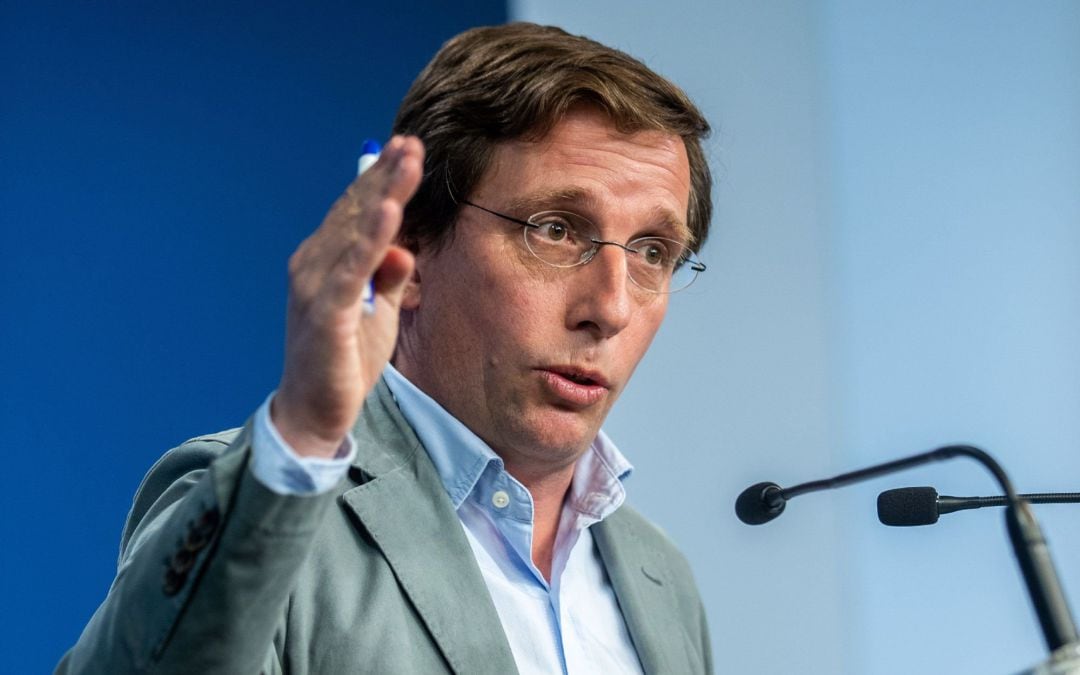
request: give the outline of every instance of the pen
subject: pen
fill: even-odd
[[[357,175],[362,174],[378,160],[381,149],[380,145],[377,141],[370,139],[366,139],[363,144],[361,154],[358,160]],[[369,280],[364,288],[362,302],[363,300],[362,310],[367,314],[373,314],[375,311],[373,281]]]

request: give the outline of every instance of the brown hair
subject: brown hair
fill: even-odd
[[[393,133],[417,135],[426,147],[424,175],[418,191],[405,208],[401,242],[415,250],[421,245],[441,246],[451,234],[458,206],[448,190],[447,179],[452,176],[454,195],[468,197],[484,174],[497,143],[518,139],[541,140],[574,105],[595,105],[604,111],[622,134],[655,129],[681,136],[689,158],[691,181],[687,222],[697,251],[707,237],[711,215],[711,176],[700,141],[711,131],[706,119],[681,90],[631,56],[584,37],[572,35],[558,28],[525,23],[471,29],[447,41],[416,79],[399,107]]]

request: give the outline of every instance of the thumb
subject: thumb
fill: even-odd
[[[373,276],[372,281],[376,297],[383,296],[395,309],[399,308],[407,284],[413,273],[415,266],[415,256],[408,250],[400,246],[392,245],[387,249],[385,257]]]

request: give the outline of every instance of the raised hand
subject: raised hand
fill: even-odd
[[[284,371],[271,408],[272,420],[284,439],[299,455],[331,457],[337,451],[358,416],[363,401],[376,382],[395,348],[403,289],[414,268],[413,254],[393,243],[401,223],[404,206],[417,189],[421,178],[424,148],[418,138],[396,136],[387,143],[377,163],[357,178],[334,204],[317,230],[300,245],[289,261],[289,290]],[[374,281],[375,313],[368,313],[363,310],[362,292],[369,279]]]

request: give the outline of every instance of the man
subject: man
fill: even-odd
[[[708,230],[710,176],[699,144],[709,126],[680,90],[623,53],[553,28],[516,24],[469,31],[448,42],[418,78],[400,108],[393,138],[374,167],[354,182],[290,260],[286,360],[279,388],[243,430],[194,439],[165,455],[144,479],[124,530],[120,570],[107,598],[57,672],[586,672],[708,672],[711,663],[703,610],[686,561],[659,532],[621,502],[628,463],[599,428],[661,324],[670,294],[704,268],[694,257]],[[366,311],[362,293],[371,280],[375,312]]]

